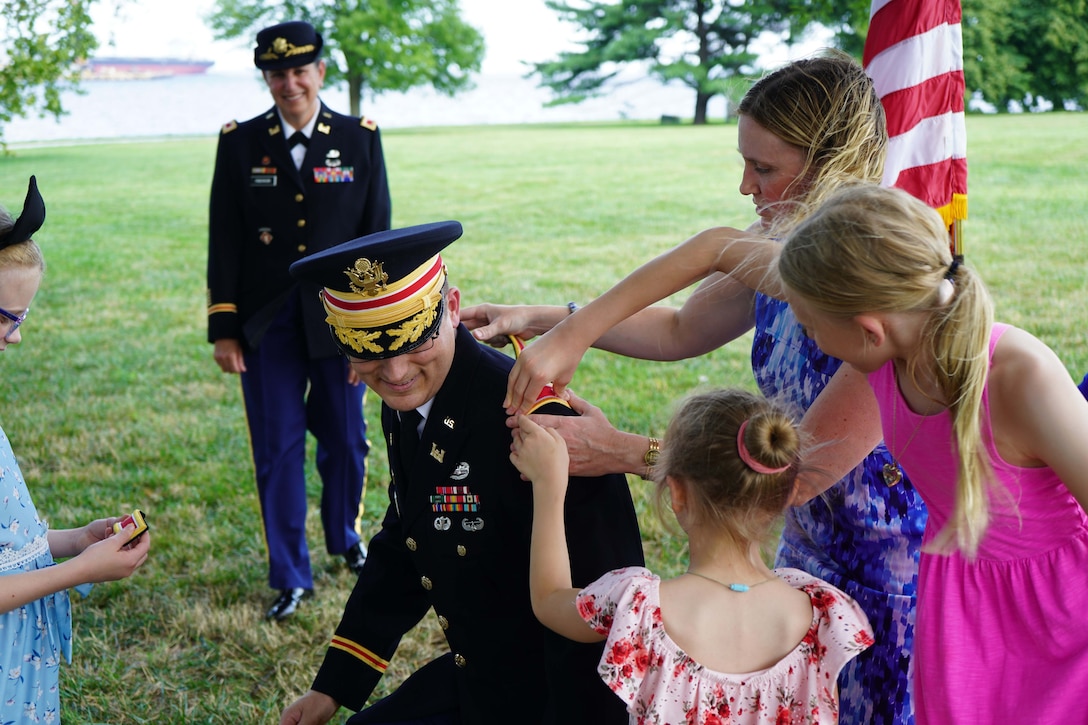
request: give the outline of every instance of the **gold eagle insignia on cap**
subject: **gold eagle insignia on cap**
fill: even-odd
[[[375,296],[385,289],[388,278],[388,274],[383,271],[383,262],[372,262],[365,258],[360,258],[355,261],[355,265],[344,270],[349,279],[349,284],[352,291],[365,296]]]
[[[312,52],[316,49],[314,44],[294,45],[285,38],[281,36],[274,39],[268,51],[259,56],[261,60],[274,60],[284,57],[288,57]]]

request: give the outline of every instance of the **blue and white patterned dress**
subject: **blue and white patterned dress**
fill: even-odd
[[[0,725],[12,723],[54,723],[60,721],[59,670],[61,656],[71,662],[71,609],[67,590],[62,590],[0,615]],[[4,587],[3,576],[45,568],[54,564],[47,540],[47,525],[38,516],[6,435],[0,428],[0,590]]]
[[[839,677],[841,724],[913,724],[911,648],[913,643],[919,555],[927,513],[922,500],[906,477],[894,487],[887,486],[882,475],[883,464],[894,461],[882,442],[859,466],[820,497],[788,511],[775,566],[799,568],[825,580],[852,596],[867,614],[874,631],[875,645],[847,664]],[[756,381],[763,394],[808,409],[842,362],[823,353],[806,337],[786,303],[757,294],[752,361]]]

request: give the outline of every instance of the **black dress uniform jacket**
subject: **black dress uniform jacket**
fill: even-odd
[[[221,130],[211,191],[208,274],[209,343],[222,338],[240,339],[252,350],[286,298],[300,283],[288,274],[291,263],[310,254],[360,236],[390,228],[391,204],[379,131],[372,122],[333,112],[322,103],[301,169],[296,169],[284,138],[284,130],[275,108],[242,124],[229,123]],[[319,288],[303,282],[302,303],[310,358],[330,357],[337,353],[318,296]]]
[[[463,723],[627,723],[624,705],[604,684],[595,671],[604,645],[575,643],[545,629],[532,614],[528,584],[532,510],[531,484],[522,480],[509,458],[510,434],[502,405],[512,358],[477,342],[462,325],[458,330],[454,363],[430,410],[414,461],[400,463],[397,413],[383,405],[382,421],[391,463],[390,503],[380,532],[371,540],[367,563],[351,595],[313,687],[355,711],[364,705],[401,639],[433,606],[451,650],[413,674],[394,693],[353,717],[351,723],[382,722],[459,708]],[[612,569],[644,563],[638,524],[624,475],[571,480],[564,508],[574,587],[584,586]]]

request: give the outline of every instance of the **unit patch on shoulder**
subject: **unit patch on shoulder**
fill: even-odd
[[[377,130],[377,124],[375,120],[368,118],[364,116],[360,120],[360,125],[365,128],[369,130]]]
[[[220,133],[224,134],[228,133],[234,130],[239,126],[236,120],[232,120],[223,125]]]

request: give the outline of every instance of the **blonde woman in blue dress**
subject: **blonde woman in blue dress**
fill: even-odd
[[[102,518],[76,529],[49,529],[35,508],[6,434],[0,429],[0,723],[60,722],[59,669],[60,658],[71,659],[71,612],[67,589],[85,584],[117,580],[130,576],[147,558],[151,537],[146,533],[133,544],[125,544],[135,528],[130,524],[113,536],[113,526],[120,518]],[[32,176],[23,212],[17,221],[0,207],[0,352],[22,341],[23,324],[42,279],[45,264],[40,249],[31,237],[43,223],[46,209]]]

